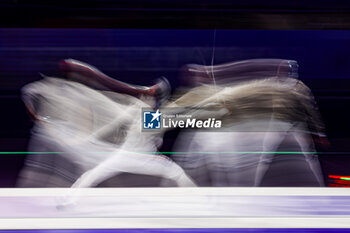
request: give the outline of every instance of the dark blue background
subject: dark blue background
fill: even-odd
[[[179,85],[178,76],[179,69],[184,65],[190,63],[210,65],[213,58],[214,64],[254,58],[280,58],[297,60],[300,66],[300,79],[306,83],[313,91],[319,106],[327,128],[327,133],[331,142],[331,146],[328,150],[332,152],[350,152],[349,144],[350,126],[348,122],[350,118],[350,30],[208,30],[148,29],[57,29],[3,28],[0,32],[0,106],[3,111],[0,115],[0,151],[25,151],[31,125],[20,97],[20,88],[30,82],[40,79],[39,72],[49,75],[59,75],[57,64],[59,60],[66,58],[73,58],[92,64],[110,76],[135,84],[150,85],[156,77],[167,76],[174,89]],[[0,175],[0,186],[10,186],[14,185],[16,177],[23,161],[23,156],[3,155],[0,159],[0,170],[4,175]],[[349,175],[349,157],[347,153],[340,156],[328,155],[322,156],[321,161],[325,174],[334,174]]]
[[[256,58],[278,58],[293,59],[299,62],[301,79],[347,79],[350,75],[350,30],[195,30],[189,30],[161,29],[157,30],[145,29],[141,30],[133,29],[118,30],[114,29],[0,29],[0,72],[2,88],[5,84],[10,88],[26,83],[25,77],[33,79],[41,72],[51,74],[56,68],[58,60],[69,57],[79,59],[94,65],[110,75],[126,80],[134,79],[141,83],[148,79],[154,78],[158,75],[164,75],[169,77],[171,81],[175,82],[177,71],[183,65],[188,63],[211,64],[212,48],[216,46],[215,57],[215,64],[232,61]],[[124,71],[155,73],[153,78],[149,75],[145,77],[120,77]],[[11,80],[4,78],[11,76]],[[214,44],[214,33],[216,38]]]

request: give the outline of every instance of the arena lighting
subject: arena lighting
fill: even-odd
[[[314,229],[349,228],[350,211],[348,207],[350,202],[349,193],[350,189],[326,188],[220,188],[186,188],[99,188],[81,189],[80,196],[76,204],[59,210],[56,209],[57,198],[67,192],[67,188],[8,188],[0,189],[0,205],[2,210],[0,214],[0,230],[41,229],[131,229],[150,229],[149,233],[154,229],[220,229],[245,228],[281,229],[284,233],[286,228],[300,229],[300,232],[318,232]],[[262,232],[274,232],[270,230]]]
[[[344,180],[350,180],[350,176],[343,176],[329,175],[328,177],[330,178]]]

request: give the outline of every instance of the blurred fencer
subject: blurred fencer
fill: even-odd
[[[323,187],[323,176],[311,136],[313,134],[325,138],[324,127],[311,92],[298,78],[298,64],[294,61],[275,59],[254,59],[214,66],[187,65],[183,69],[182,79],[189,85],[194,86],[174,102],[177,106],[190,106],[201,99],[205,99],[209,102],[226,107],[229,113],[223,119],[225,129],[220,132],[186,131],[181,133],[175,146],[176,151],[185,151],[184,155],[180,153],[173,157],[199,184],[219,186],[260,186],[262,181],[274,158],[277,150],[282,148],[286,151],[298,152],[305,157],[308,164],[319,185]],[[209,172],[209,181],[201,181],[202,177]]]
[[[141,119],[141,111],[143,107],[152,107],[159,105],[168,90],[168,85],[163,79],[151,87],[142,87],[120,82],[110,78],[92,66],[69,58],[59,65],[68,79],[46,77],[39,81],[26,85],[22,90],[22,96],[28,110],[35,120],[35,125],[32,131],[32,140],[36,142],[31,149],[35,151],[51,150],[55,152],[80,169],[80,178],[75,181],[72,187],[88,187],[95,186],[103,181],[120,173],[124,172],[157,176],[172,180],[179,186],[196,186],[193,182],[176,163],[162,155],[155,154],[162,141],[162,132],[151,132],[146,134],[140,133]],[[56,164],[56,166],[65,166],[65,164]]]
[[[140,87],[120,82],[107,76],[92,66],[70,59],[60,63],[61,69],[69,80],[49,78],[27,85],[23,90],[23,98],[29,111],[36,121],[32,139],[37,138],[35,145],[45,145],[52,148],[51,151],[61,151],[60,155],[77,164],[83,174],[72,187],[87,187],[94,186],[110,177],[122,172],[153,175],[173,180],[180,186],[194,186],[193,182],[180,167],[166,157],[153,154],[162,142],[162,132],[144,134],[140,133],[142,107],[158,107],[163,106],[162,111],[176,107],[191,109],[190,114],[198,118],[215,117],[223,121],[223,132],[195,131],[183,133],[178,137],[177,146],[178,150],[186,152],[185,155],[178,154],[173,158],[193,177],[202,177],[201,167],[208,167],[212,186],[259,186],[274,157],[274,153],[283,141],[289,141],[288,145],[293,147],[292,151],[301,151],[320,185],[323,181],[317,157],[314,150],[310,134],[324,136],[324,128],[310,91],[297,77],[297,62],[277,59],[265,59],[251,60],[215,66],[207,66],[189,65],[184,68],[184,80],[192,85],[188,90],[177,95],[169,102],[162,105],[167,93],[167,85],[163,80],[151,87]],[[247,167],[252,171],[247,176]]]

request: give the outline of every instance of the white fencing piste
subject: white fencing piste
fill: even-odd
[[[0,229],[85,229],[92,228],[96,229],[121,228],[350,228],[350,189],[340,188],[89,188],[80,190],[80,195],[76,203],[64,208],[57,208],[58,200],[66,193],[68,189],[54,188],[45,188],[25,189],[16,188],[12,189],[0,189]]]

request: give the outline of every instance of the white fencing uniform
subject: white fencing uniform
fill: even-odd
[[[232,112],[222,119],[225,123],[222,132],[213,132],[193,131],[181,133],[175,146],[176,151],[185,151],[185,154],[176,154],[174,158],[186,171],[194,177],[197,182],[202,185],[225,186],[260,186],[263,179],[273,160],[277,156],[286,158],[301,155],[305,157],[311,171],[319,186],[324,186],[322,173],[318,159],[310,134],[316,134],[323,137],[323,125],[319,117],[317,110],[313,105],[313,98],[307,87],[299,80],[288,78],[281,80],[277,78],[270,78],[264,80],[250,81],[226,87],[218,86],[200,86],[186,94],[194,100],[209,96],[208,100],[228,107]],[[185,95],[177,101],[179,105],[191,105]],[[279,155],[277,150],[290,151],[297,153],[290,155]],[[201,183],[201,176],[205,176],[209,172],[209,181]],[[297,168],[290,167],[290,171]]]
[[[122,172],[157,176],[173,180],[180,186],[196,186],[177,164],[164,156],[155,154],[162,141],[162,133],[158,132],[152,133],[141,133],[141,107],[151,107],[139,99],[130,96],[109,92],[100,92],[87,87],[79,83],[55,78],[46,78],[40,81],[29,84],[23,88],[23,98],[27,106],[33,107],[39,119],[33,131],[33,138],[37,139],[36,147],[50,145],[51,151],[61,152],[53,156],[63,156],[67,161],[76,164],[83,174],[72,187],[89,187],[97,185],[101,182]],[[65,166],[65,164],[56,164],[56,166]]]

